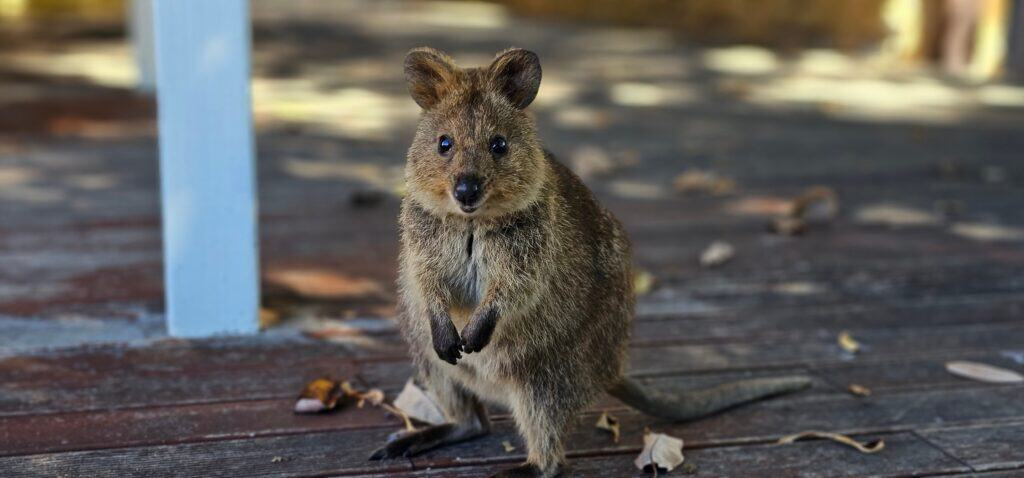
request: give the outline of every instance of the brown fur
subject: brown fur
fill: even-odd
[[[488,68],[459,69],[447,55],[427,47],[411,51],[405,64],[411,95],[424,109],[407,159],[406,180],[409,192],[401,208],[400,323],[423,381],[444,408],[451,424],[412,434],[382,448],[374,458],[407,454],[486,433],[489,427],[480,400],[508,407],[528,447],[528,463],[507,474],[555,476],[565,461],[564,436],[573,418],[604,390],[627,390],[622,394],[640,406],[665,404],[656,400],[648,404],[642,388],[623,379],[633,306],[630,244],[622,227],[573,173],[541,148],[532,118],[523,110],[535,97],[542,73],[536,55],[516,48],[502,52]],[[484,194],[480,209],[466,215],[451,196],[456,176],[472,173],[482,179]],[[494,158],[488,146],[495,134],[507,138],[508,154]],[[440,135],[450,136],[456,145],[448,155],[439,154],[437,145]]]

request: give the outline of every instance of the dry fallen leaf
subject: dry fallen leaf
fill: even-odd
[[[694,169],[680,174],[673,180],[673,186],[676,192],[683,194],[690,194],[699,193],[708,194],[716,196],[722,196],[731,194],[735,192],[737,188],[736,182],[729,178],[720,176],[713,172]]]
[[[634,293],[638,296],[644,295],[650,292],[655,282],[654,276],[648,271],[641,269],[637,269],[634,273]]]
[[[703,251],[700,257],[700,264],[704,267],[714,267],[723,264],[731,259],[735,254],[735,248],[730,244],[723,241],[715,241]]]
[[[425,391],[416,385],[411,378],[394,401],[394,405],[410,418],[433,425],[439,425],[447,422],[441,408],[431,396]]]
[[[268,287],[280,288],[289,293],[297,294],[303,298],[332,299],[336,300],[347,299],[369,299],[387,296],[384,286],[378,281],[371,278],[351,276],[332,269],[309,266],[307,267],[284,267],[272,268],[263,275]]]
[[[636,467],[641,470],[653,472],[656,477],[660,469],[670,471],[682,463],[684,459],[682,452],[684,443],[681,439],[658,433],[651,433],[648,429],[644,435],[644,447],[634,462]]]
[[[358,399],[357,406],[361,409],[366,402],[373,406],[380,406],[384,403],[385,395],[383,391],[374,387],[366,392],[354,391],[354,397]]]
[[[319,378],[308,383],[300,394],[299,398],[295,405],[294,410],[295,413],[317,413],[331,410],[335,408],[343,393],[338,382],[327,378]]]
[[[808,189],[793,201],[789,213],[789,217],[803,219],[804,221],[817,222],[832,221],[838,213],[839,206],[837,194],[830,188],[822,186],[815,186]]]
[[[503,448],[506,453],[511,453],[515,451],[516,447],[512,445],[509,441],[503,441],[502,444]]]
[[[611,415],[605,410],[600,416],[595,426],[599,429],[607,431],[612,434],[614,443],[618,443],[620,438],[620,424],[617,418]]]
[[[335,408],[340,400],[355,401],[360,409],[367,403],[376,407],[380,407],[401,418],[407,431],[416,430],[408,415],[401,410],[387,403],[384,392],[375,388],[364,392],[354,388],[349,382],[345,381],[338,382],[327,378],[320,378],[309,383],[302,392],[294,408],[295,413],[317,413],[331,410]]]
[[[402,419],[404,423],[405,430],[410,432],[416,430],[409,416],[403,411],[390,404],[385,401],[386,397],[382,390],[375,388],[369,390],[365,392],[361,392],[355,389],[347,382],[342,382],[341,387],[347,397],[357,400],[357,407],[362,408],[365,403],[369,403],[373,406],[378,406],[395,415]]]
[[[858,352],[861,347],[860,343],[855,340],[850,334],[849,331],[843,331],[838,335],[837,341],[841,348],[847,352],[854,354]]]
[[[867,397],[871,395],[872,391],[867,387],[862,385],[856,384],[850,384],[848,387],[848,391],[853,394],[858,396]]]
[[[1024,376],[1014,371],[981,363],[966,361],[951,361],[946,363],[946,369],[951,373],[958,376],[983,382],[998,383],[1017,383],[1024,382]]]
[[[802,235],[807,229],[807,223],[801,218],[781,217],[773,220],[769,227],[771,231],[781,235],[790,236]]]
[[[785,216],[774,219],[770,225],[770,229],[776,233],[789,236],[799,235],[806,232],[810,223],[821,223],[833,220],[838,213],[839,205],[837,194],[830,188],[822,186],[815,186],[805,190],[802,194],[792,201]]]
[[[875,453],[884,449],[885,444],[881,439],[869,442],[862,443],[842,434],[816,431],[805,431],[799,433],[783,437],[778,440],[777,444],[790,444],[798,440],[805,438],[822,438],[832,440],[852,447],[863,453]]]

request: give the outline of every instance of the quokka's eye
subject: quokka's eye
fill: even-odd
[[[508,145],[506,139],[502,136],[498,135],[493,138],[490,143],[490,151],[495,157],[499,157],[503,156],[507,153],[508,149]]]
[[[453,142],[451,138],[447,135],[443,135],[439,138],[438,145],[438,154],[445,155],[450,152],[453,147]]]

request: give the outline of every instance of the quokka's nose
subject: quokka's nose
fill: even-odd
[[[471,175],[464,175],[458,177],[455,184],[453,194],[456,200],[464,206],[473,206],[483,196],[483,186],[481,180],[477,176]]]

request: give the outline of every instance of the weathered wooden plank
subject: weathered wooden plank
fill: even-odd
[[[1021,469],[1020,473],[1024,474],[1024,422],[962,427],[936,428],[918,431],[918,434],[940,448],[948,454],[968,464],[975,472],[1006,469]]]
[[[281,398],[295,395],[305,383],[319,376],[344,377],[354,375],[354,366],[344,363],[325,363],[297,369],[270,369],[239,374],[228,371],[216,373],[182,375],[186,380],[166,374],[156,377],[121,377],[115,376],[84,382],[42,381],[38,382],[0,385],[0,417],[76,411],[124,409],[164,405],[210,403]]]
[[[716,300],[740,297],[788,303],[786,287],[798,282],[816,286],[820,291],[803,298],[819,303],[833,302],[838,298],[877,298],[915,293],[912,285],[921,283],[938,295],[946,290],[958,293],[980,292],[988,280],[1005,290],[1020,290],[1003,269],[1024,262],[1024,255],[1014,243],[986,244],[918,231],[883,231],[853,227],[824,237],[787,240],[762,235],[756,230],[742,229],[707,235],[685,228],[672,235],[642,231],[635,232],[639,260],[653,268],[664,286],[684,288],[690,294]],[[351,258],[349,252],[359,249],[363,255],[370,254],[381,275],[393,275],[398,240],[392,215],[385,220],[378,216],[391,215],[392,204],[383,212],[355,211],[354,223],[367,228],[362,230],[337,220],[337,215],[266,221],[264,258],[271,263],[335,257],[340,265]],[[77,274],[86,282],[89,275],[125,267],[123,254],[110,259],[115,265],[95,262],[115,245],[95,243],[99,238],[84,241],[86,249],[53,238],[71,235],[52,230],[33,233],[37,240],[27,241],[21,232],[15,232],[18,246],[9,251],[12,257],[61,254],[71,257],[28,275],[21,267],[11,279],[75,288],[68,274],[78,265],[94,268]],[[719,270],[705,270],[696,266],[696,257],[707,244],[724,233],[741,250],[736,259]],[[143,239],[146,249],[136,251],[149,262],[137,266],[151,269],[158,244],[149,234]],[[42,308],[46,301],[12,307],[0,300],[0,311],[23,313]],[[109,301],[121,298],[116,289],[99,289],[80,301],[94,301],[110,294]],[[159,274],[148,274],[144,283],[149,284],[145,298],[151,300],[155,295],[152,290],[160,286]],[[73,292],[69,297],[53,297],[64,302],[77,300]],[[293,240],[298,234],[304,241]],[[943,280],[952,277],[960,282]],[[364,249],[370,243],[375,249]],[[390,289],[390,280],[383,284]]]
[[[964,466],[943,454],[909,432],[881,436],[886,442],[886,453],[878,455],[865,455],[825,441],[804,441],[785,446],[769,444],[693,449],[684,448],[685,463],[695,468],[692,472],[675,470],[668,476],[732,476],[773,478],[778,477],[807,477],[902,476],[955,473],[969,470]],[[610,455],[578,456],[569,459],[569,466],[562,476],[571,477],[613,476],[618,477],[648,477],[652,474],[638,471],[633,464],[635,453],[624,452]],[[505,455],[496,454],[492,464],[446,468],[432,468],[386,475],[400,477],[427,477],[431,476],[464,477],[488,476],[516,462]],[[377,473],[359,478],[383,477]]]
[[[260,400],[254,398],[269,391],[262,390],[246,401],[157,406],[116,410],[98,410],[43,414],[41,410],[29,410],[27,415],[0,417],[0,456],[21,454],[190,442],[356,428],[378,427],[397,428],[402,422],[379,409],[348,407],[333,413],[315,416],[297,416],[291,413],[295,398]],[[756,373],[731,373],[660,378],[645,380],[653,386],[667,390],[702,387],[742,378],[780,375],[777,371]],[[397,376],[384,387],[392,400],[408,375]],[[594,405],[593,410],[624,408],[621,403],[608,397],[604,397]],[[294,397],[302,384],[297,383],[290,389],[271,388],[271,394]],[[821,381],[815,381],[812,389],[819,394],[834,388]],[[493,408],[492,419],[504,420],[509,417],[504,410]],[[248,377],[251,381],[262,383],[254,377]],[[406,373],[408,367],[396,367]],[[61,430],[59,435],[54,435],[53,430]],[[222,399],[231,398],[226,393]],[[794,374],[803,372],[795,369]]]
[[[357,367],[347,356],[344,348],[330,344],[305,341],[217,340],[218,341],[165,343],[148,347],[104,347],[7,358],[0,361],[0,416],[35,414],[58,411],[111,409],[157,405],[279,398],[293,396],[306,381],[321,376],[348,378],[356,375]]]
[[[154,390],[155,386],[143,381],[141,391],[159,395],[160,400],[148,405],[207,400],[219,400],[214,403],[122,410],[100,410],[39,415],[47,408],[27,408],[24,415],[0,418],[0,455],[21,453],[80,449],[221,439],[237,436],[258,436],[313,430],[321,430],[396,425],[396,421],[379,411],[353,409],[321,417],[295,417],[289,414],[293,396],[306,380],[286,372],[263,371],[261,379],[250,372],[235,377],[225,373],[223,389],[214,389],[203,379],[191,382],[192,386],[179,390]],[[885,395],[904,390],[933,390],[937,388],[970,387],[977,384],[947,374],[940,360],[917,360],[907,362],[855,363],[816,368],[813,387],[797,397],[813,394],[845,394],[845,388],[850,382],[865,385],[874,390],[875,398],[862,399],[863,404],[885,399]],[[651,386],[669,392],[700,388],[743,378],[804,374],[804,369],[791,369],[690,374],[651,377],[640,380]],[[370,386],[383,387],[393,398],[412,370],[406,362],[386,363],[364,364],[364,369],[356,376]],[[1010,359],[990,353],[958,357],[1012,367]],[[622,403],[603,396],[591,409],[623,409]],[[116,398],[101,394],[97,400],[111,408],[124,407]],[[72,393],[55,395],[60,399],[94,404],[88,399]],[[47,430],[62,429],[60,441],[56,443]],[[505,419],[505,411],[494,409],[491,417],[500,420]],[[101,426],[108,423],[118,423],[117,429]],[[221,402],[232,399],[249,401],[239,402]],[[267,396],[275,398],[271,400],[256,400]]]
[[[630,349],[630,374],[645,375],[702,370],[719,370],[752,367],[765,367],[843,363],[851,358],[838,346],[834,333],[828,332],[817,337],[796,335],[792,338],[780,338],[734,343],[668,345],[653,347],[635,346]],[[999,324],[990,326],[970,326],[946,328],[942,330],[906,329],[896,331],[874,330],[855,330],[854,335],[865,347],[861,356],[876,359],[887,359],[919,357],[940,352],[947,355],[962,352],[997,351],[1001,349],[1019,349],[1019,344],[1024,343],[1024,330],[1016,324]]]
[[[958,297],[939,299],[919,299],[873,304],[856,303],[800,309],[787,307],[759,310],[743,307],[710,306],[706,309],[671,315],[640,315],[634,320],[631,341],[636,345],[735,341],[804,335],[813,340],[844,330],[878,329],[883,330],[907,330],[922,329],[940,331],[942,326],[988,325],[1019,322],[1024,309],[1024,297],[1015,295],[1006,296]],[[381,319],[380,328],[375,328],[375,338],[393,343],[401,342],[396,323]],[[362,358],[371,358],[392,353],[379,347],[354,345],[359,340],[353,340],[355,354]],[[680,309],[687,306],[680,303]]]
[[[1023,352],[1022,350],[958,351],[953,350],[946,353],[940,353],[926,357],[912,358],[896,358],[888,360],[864,360],[860,358],[848,363],[808,365],[808,368],[825,382],[833,384],[837,389],[844,389],[851,384],[858,384],[868,387],[877,393],[887,393],[891,391],[961,388],[975,386],[977,382],[953,375],[945,370],[945,363],[950,360],[969,360],[1020,371],[1024,370],[1024,366],[1011,358],[1012,355]]]
[[[985,387],[969,389],[887,394],[877,399],[858,399],[844,395],[798,395],[738,408],[716,417],[686,425],[664,424],[626,410],[616,411],[624,425],[624,437],[639,436],[645,424],[665,429],[684,437],[694,446],[702,446],[770,439],[780,434],[811,428],[856,432],[902,430],[939,423],[946,425],[967,422],[1005,420],[1024,417],[1024,404],[1018,399],[1021,393],[1020,387]],[[137,444],[163,440],[198,440],[219,439],[251,433],[256,435],[290,433],[322,427],[329,429],[371,426],[389,430],[400,427],[395,420],[373,422],[382,417],[371,410],[348,410],[334,416],[302,418],[290,416],[289,399],[258,403],[185,407],[169,414],[166,409],[146,410],[130,410],[98,419],[58,416],[40,421],[37,425],[55,425],[61,438],[83,438],[82,426],[121,423],[112,433],[124,434],[119,438]],[[595,433],[591,426],[595,415],[583,416],[570,441],[578,445],[579,450],[604,449],[606,437]],[[498,420],[496,436],[485,440],[509,439],[515,435],[507,422]],[[500,441],[474,447],[488,456],[496,453],[487,446],[500,446]],[[181,419],[183,414],[192,418],[162,431],[161,427]],[[41,444],[48,439],[43,435],[37,435],[29,440]],[[100,447],[105,435],[99,434],[91,444]],[[138,428],[134,430],[120,419],[133,420]],[[33,425],[30,417],[20,427],[24,431]],[[15,453],[30,450],[32,445],[26,444]],[[305,426],[297,422],[307,420],[319,422]],[[466,460],[466,452],[459,456]],[[272,418],[260,417],[273,414]]]
[[[1017,329],[1024,304],[1012,296],[987,298],[927,299],[876,305],[870,304],[851,304],[802,310],[790,307],[760,311],[744,307],[702,310],[671,316],[661,315],[639,318],[634,321],[631,341],[634,346],[656,346],[742,342],[755,343],[766,340],[790,340],[794,342],[828,343],[833,341],[841,330],[851,330],[868,338],[882,337],[883,345],[893,341],[940,340],[942,336],[951,336],[950,340],[970,340],[959,336],[980,332],[987,327]],[[394,351],[353,345],[359,358],[386,357]],[[973,342],[996,346],[1000,344],[983,338]],[[397,335],[397,327],[393,325],[385,329],[387,333]],[[400,340],[396,336],[390,340],[397,344]]]
[[[637,451],[644,426],[683,437],[693,448],[771,440],[781,435],[809,428],[833,430],[849,433],[879,433],[917,428],[940,423],[944,426],[973,421],[993,421],[1024,417],[1024,404],[1019,401],[1020,387],[990,387],[967,390],[896,394],[870,405],[847,397],[808,397],[799,400],[762,402],[689,424],[669,424],[627,412],[618,414],[624,430],[620,445],[612,444],[608,436],[593,428],[594,414],[581,417],[569,440],[571,456],[587,456],[596,453],[629,453]],[[31,471],[54,473],[74,467],[103,476],[129,472],[123,463],[133,463],[135,472],[173,469],[186,474],[207,474],[215,470],[234,471],[242,469],[270,473],[275,476],[296,472],[296,466],[303,472],[349,472],[367,465],[361,460],[391,429],[347,430],[289,436],[137,448],[9,457],[0,459],[0,467],[11,470],[12,476],[29,475]],[[413,460],[418,468],[487,463],[521,459],[520,452],[504,454],[500,441],[509,440],[522,449],[509,422],[498,421],[494,435],[468,443],[428,453]],[[279,469],[271,468],[269,461],[274,455],[286,458]],[[311,461],[320,461],[316,468]]]
[[[260,438],[148,447],[128,448],[8,457],[0,458],[0,470],[9,478],[68,476],[105,478],[138,477],[142,478],[191,476],[235,478],[241,476],[282,477],[307,476],[323,476],[358,473],[389,473],[412,469],[409,460],[369,461],[365,458],[383,441],[391,430],[383,429],[363,429]]]
[[[62,473],[74,473],[78,476],[236,476],[240,473],[250,476],[301,476],[350,473],[387,469],[390,477],[396,471],[409,468],[406,459],[378,463],[364,461],[375,444],[381,443],[387,430],[361,430],[312,433],[302,435],[149,447],[113,449],[0,458],[0,467],[6,470],[6,476],[51,476]],[[687,451],[688,458],[703,475],[716,476],[722,473],[738,473],[742,476],[776,476],[784,470],[792,473],[830,470],[851,470],[851,477],[866,473],[897,474],[892,470],[944,471],[962,471],[966,468],[910,434],[887,435],[887,453],[883,456],[866,456],[828,442],[805,442],[790,446],[762,445],[696,449]],[[478,474],[480,469],[437,469],[442,467],[492,463],[504,464],[522,460],[522,445],[517,438],[510,440],[519,448],[511,453],[504,453],[497,434],[488,438],[432,452],[413,461],[419,469],[429,467],[436,472],[445,474],[473,471]],[[623,473],[632,468],[632,454],[639,451],[640,436],[625,436],[620,445],[612,445],[608,437],[592,430],[588,445],[604,448],[593,450],[571,446],[574,467],[570,476],[590,476],[596,469],[586,464],[592,461]],[[617,453],[607,458],[591,458],[596,453]],[[473,456],[477,450],[488,452],[484,457]],[[454,476],[479,476],[474,473]]]
[[[693,320],[705,318],[721,322],[732,320],[743,321],[747,327],[757,328],[762,320],[776,322],[792,327],[806,323],[847,327],[851,319],[855,319],[862,328],[874,325],[896,327],[924,324],[951,325],[975,322],[986,322],[985,317],[992,315],[994,321],[1024,310],[1024,295],[1016,293],[981,293],[946,296],[922,296],[888,297],[870,301],[850,301],[809,307],[803,304],[768,307],[752,307],[748,304],[716,303],[695,300],[685,295],[685,289],[670,289],[665,293],[639,297],[635,320]]]
[[[997,423],[1008,420],[1020,420],[1024,415],[1024,403],[1019,399],[1022,387],[991,387],[965,390],[912,392],[892,394],[876,401],[865,401],[846,396],[807,396],[758,402],[691,423],[678,424],[668,423],[627,410],[616,413],[621,425],[622,437],[618,445],[612,443],[609,436],[593,427],[597,414],[586,414],[579,418],[567,441],[573,454],[612,453],[638,451],[645,427],[683,438],[693,448],[771,441],[784,435],[811,429],[833,431],[849,434],[898,432],[936,425],[950,426],[960,423]],[[499,421],[494,434],[469,443],[428,453],[412,459],[417,468],[488,462],[500,453],[502,441],[511,440],[514,445],[520,444],[512,428],[503,428],[510,424]]]
[[[954,333],[964,328],[1019,324],[1024,303],[1002,303],[995,301],[987,304],[960,304],[945,302],[936,305],[921,306],[922,302],[906,307],[896,307],[891,309],[868,307],[844,311],[819,310],[811,307],[804,311],[786,309],[780,310],[726,310],[718,312],[701,313],[655,319],[639,319],[634,321],[631,338],[634,345],[652,345],[662,343],[674,343],[751,340],[779,337],[795,337],[818,338],[837,334],[843,330],[863,331],[869,335],[927,332],[938,335],[947,330]]]
[[[76,410],[107,409],[173,404],[284,398],[292,396],[305,381],[324,374],[341,378],[361,377],[368,383],[394,391],[409,374],[407,360],[402,354],[360,361],[358,368],[342,346],[310,341],[250,342],[215,341],[140,347],[99,347],[81,352],[68,351],[0,359],[0,416]],[[788,370],[810,367],[827,370],[836,367],[856,379],[858,369],[845,370],[851,359],[838,348],[834,332],[804,334],[753,341],[646,346],[632,347],[629,373],[635,376],[677,375],[681,373],[738,371],[747,368],[766,370]],[[879,374],[880,386],[914,385],[919,378],[927,385],[955,383],[936,368],[949,359],[976,357],[989,358],[1013,366],[995,355],[1001,350],[1016,351],[1024,340],[1024,331],[1012,324],[998,324],[987,326],[887,329],[855,330],[855,336],[864,343],[865,352],[857,357],[855,365],[888,367],[890,363],[913,360],[914,368],[892,367],[894,375]],[[914,374],[928,367],[927,375]],[[184,375],[190,377],[189,381],[177,380]]]
[[[799,396],[754,404],[688,424],[671,424],[626,410],[615,411],[623,427],[623,438],[619,445],[612,444],[608,436],[594,429],[595,412],[581,416],[569,439],[571,456],[582,456],[607,453],[636,453],[645,426],[682,437],[694,448],[762,442],[805,429],[823,429],[849,433],[887,433],[936,425],[951,426],[961,423],[996,423],[1006,420],[1024,420],[1024,403],[1019,402],[1021,387],[983,387],[956,391],[934,391],[892,394],[879,401],[865,401],[846,396]],[[206,443],[135,447],[130,449],[52,454],[40,462],[53,465],[49,470],[59,470],[74,464],[146,458],[139,470],[163,470],[187,452],[191,457],[182,470],[193,471],[193,466],[201,467],[216,460],[206,454],[233,453],[234,447],[243,447],[242,458],[254,459],[252,450],[261,450],[272,456],[317,455],[323,448],[289,445],[288,439],[302,440],[295,437],[264,437],[266,433],[294,433],[299,430],[287,428],[256,433],[257,438]],[[417,468],[476,464],[521,459],[520,452],[506,455],[500,442],[508,440],[523,450],[510,421],[498,419],[492,435],[466,444],[435,451],[414,459]],[[363,456],[390,431],[401,428],[397,420],[357,430],[349,430],[342,420],[373,419],[358,414],[363,412],[349,410],[335,416],[301,417],[325,422],[339,420],[324,427],[339,427],[329,432],[306,433],[300,437],[333,443],[332,452],[339,456]],[[18,470],[31,456],[0,458],[0,466]],[[238,424],[249,415],[221,418],[210,429],[216,429],[217,424]],[[213,435],[195,439],[216,440],[236,437],[241,433],[228,433],[220,437]],[[230,456],[224,470],[237,466]],[[358,467],[360,461],[353,458],[346,463]],[[332,474],[350,470],[331,468]],[[319,429],[318,424],[309,426],[307,430]],[[227,408],[224,413],[235,413],[235,409]]]
[[[937,389],[968,388],[978,383],[949,374],[944,367],[945,362],[952,359],[978,361],[1008,368],[1012,370],[1020,370],[1020,365],[1005,355],[991,351],[976,352],[972,351],[943,353],[939,351],[925,356],[876,359],[869,357],[863,357],[850,361],[797,365],[776,368],[700,371],[632,376],[636,379],[664,390],[688,390],[744,378],[808,374],[814,378],[814,387],[805,393],[847,393],[847,387],[851,384],[859,384],[870,388],[876,395],[903,391]],[[414,369],[409,362],[367,362],[361,364],[359,376],[364,382],[391,392],[398,392],[407,378],[413,375]],[[618,403],[608,399],[602,399],[596,406],[608,403]]]
[[[95,377],[106,373],[133,372],[154,374],[164,372],[169,373],[196,372],[225,367],[256,368],[272,364],[291,366],[320,357],[333,357],[340,360],[349,357],[343,345],[292,337],[273,337],[245,338],[239,337],[201,340],[184,340],[170,339],[142,345],[108,344],[39,351],[0,358],[0,380],[6,382],[49,378]]]
[[[296,434],[330,430],[363,429],[382,426],[391,430],[402,427],[402,420],[388,415],[379,408],[348,406],[344,410],[322,415],[297,415],[291,412],[295,399],[275,399],[106,411],[95,411],[0,418],[0,456],[142,446]]]

